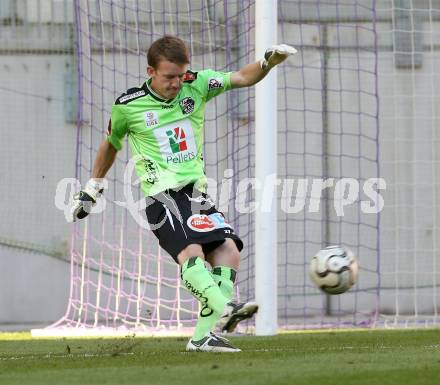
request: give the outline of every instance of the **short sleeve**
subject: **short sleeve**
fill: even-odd
[[[127,134],[128,128],[126,117],[124,111],[125,105],[116,105],[116,104],[112,106],[111,120],[108,131],[107,135],[107,139],[113,146],[118,151],[122,149],[125,135]]]
[[[209,70],[205,70],[197,72],[197,80],[193,83],[203,95],[206,101],[208,101],[214,97],[218,96],[222,93],[231,89],[231,82],[230,80],[231,72],[220,72],[208,69]]]

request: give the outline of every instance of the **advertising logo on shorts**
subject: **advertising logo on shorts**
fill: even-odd
[[[188,218],[187,223],[188,227],[195,231],[200,232],[207,232],[211,231],[215,229],[215,225],[207,215],[192,215],[192,216]]]
[[[193,230],[199,232],[207,232],[219,229],[228,228],[232,228],[225,220],[221,213],[215,213],[209,215],[197,214],[193,215],[188,218],[187,223],[188,227]]]
[[[177,122],[153,129],[153,133],[155,134],[162,156],[162,157],[167,164],[176,164],[181,163],[195,159],[197,153],[195,140],[193,130],[190,121],[186,119]]]

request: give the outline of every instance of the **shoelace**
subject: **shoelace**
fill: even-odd
[[[224,337],[222,337],[218,335],[213,332],[210,332],[210,335],[214,338],[221,341],[225,342],[229,344],[230,343],[228,339]]]

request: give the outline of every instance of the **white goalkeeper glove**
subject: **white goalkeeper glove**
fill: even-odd
[[[70,212],[69,222],[75,222],[76,220],[85,218],[91,211],[97,200],[101,195],[103,191],[103,186],[102,179],[95,179],[91,178],[87,183],[85,187],[79,193],[75,194],[72,206]]]
[[[263,70],[267,69],[268,70],[286,60],[288,56],[295,54],[298,51],[294,47],[284,44],[274,45],[266,50],[264,58],[260,60],[260,65]]]

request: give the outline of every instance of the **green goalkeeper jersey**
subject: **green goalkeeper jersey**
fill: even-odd
[[[148,79],[140,88],[132,88],[118,98],[113,106],[107,139],[117,150],[121,150],[126,134],[135,160],[136,171],[141,181],[142,188],[146,196],[151,196],[167,189],[178,188],[193,182],[199,190],[205,191],[207,179],[204,171],[203,150],[203,137],[204,115],[206,103],[214,97],[231,88],[230,79],[230,73],[218,72],[211,70],[205,70],[197,72],[188,71],[185,75],[182,88],[177,96],[171,100],[163,100],[150,88]]]

